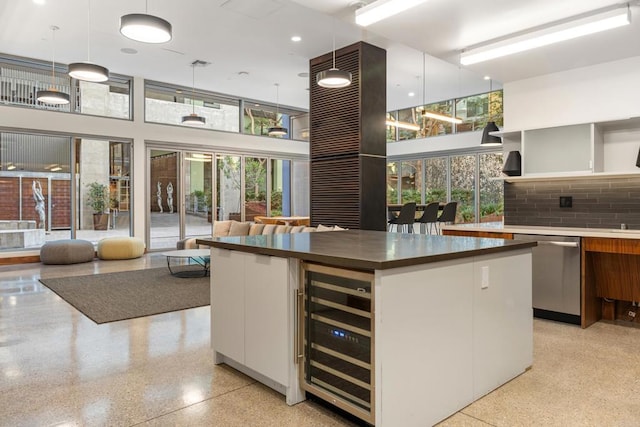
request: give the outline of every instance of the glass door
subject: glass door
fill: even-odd
[[[227,220],[231,219],[241,221],[242,190],[241,156],[218,154],[216,157],[216,187],[215,220]]]
[[[244,216],[243,221],[253,221],[256,216],[267,216],[267,158],[245,157],[245,171],[244,175],[245,181],[245,191]]]
[[[149,186],[148,190],[149,200],[149,242],[148,246],[150,250],[167,249],[175,249],[177,241],[181,239],[180,226],[180,217],[177,203],[178,197],[177,191],[180,187],[179,176],[180,176],[179,165],[180,152],[158,149],[149,149]]]
[[[184,220],[185,228],[184,237],[210,237],[212,233],[212,222],[213,218],[212,211],[212,155],[208,153],[190,152],[186,152],[184,156],[183,170],[184,188],[184,205],[185,211]]]

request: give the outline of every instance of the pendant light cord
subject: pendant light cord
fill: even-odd
[[[276,89],[276,119],[275,123],[277,127],[279,122],[278,116],[279,112],[279,83],[275,83]]]
[[[59,28],[55,26],[51,26],[52,34],[52,80],[51,85],[55,87],[55,31]]]
[[[423,91],[422,95],[423,113],[426,111],[426,59],[424,51],[422,54],[423,58],[422,57],[423,73]]]
[[[192,101],[191,99],[192,105],[192,113],[195,114],[195,68],[196,66],[194,62],[192,65]]]
[[[336,68],[336,64],[335,39],[335,17],[332,21],[332,38],[333,42],[332,47],[333,47],[332,52],[333,64],[332,68],[334,69]]]
[[[87,62],[91,62],[90,55],[90,38],[91,18],[91,0],[88,0],[87,24]]]

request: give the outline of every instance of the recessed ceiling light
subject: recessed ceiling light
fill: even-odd
[[[309,77],[309,73],[307,72],[300,72],[302,73],[298,73],[297,76],[303,78],[307,78]]]
[[[299,42],[301,41],[301,37],[299,36],[292,36],[291,39],[291,41],[295,42]]]
[[[135,49],[131,48],[124,48],[120,49],[121,52],[127,54],[136,54],[139,52]]]
[[[491,77],[487,75],[488,76],[484,76],[484,80],[490,80],[491,78]]]
[[[410,97],[414,97],[415,95],[415,93],[413,92],[409,92],[408,95]]]

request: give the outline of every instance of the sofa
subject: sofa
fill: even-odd
[[[232,220],[227,220],[219,221],[215,220],[213,226],[213,237],[238,236],[269,235],[273,234],[296,233],[334,231],[345,230],[338,226],[328,226],[318,225],[317,227],[280,225],[274,224],[264,224],[249,222],[243,222]],[[196,249],[200,247],[196,243],[196,238],[188,238],[178,242],[177,249]],[[210,248],[207,246],[202,246],[202,248]]]

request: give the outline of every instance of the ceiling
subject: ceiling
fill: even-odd
[[[632,25],[533,51],[464,68],[457,65],[459,54],[464,48],[531,28],[618,3],[612,0],[430,0],[417,7],[363,29],[353,23],[358,2],[351,0],[195,0],[181,1],[159,0],[47,0],[43,6],[28,0],[1,0],[0,5],[0,52],[20,56],[51,61],[55,45],[56,62],[65,63],[87,61],[89,40],[91,61],[109,68],[111,72],[187,86],[192,86],[191,62],[198,59],[212,63],[206,67],[196,69],[195,84],[197,88],[264,101],[276,102],[276,83],[279,83],[278,97],[280,104],[308,109],[308,60],[331,51],[333,35],[337,49],[361,40],[387,49],[387,109],[391,110],[421,104],[424,98],[429,102],[482,92],[500,87],[502,83],[633,56],[640,56],[640,10],[634,0]],[[145,2],[149,13],[166,19],[173,24],[173,40],[163,45],[150,45],[129,40],[119,33],[119,17],[126,13],[145,13]],[[60,27],[52,43],[51,24]],[[289,40],[294,34],[303,38],[299,43]],[[135,49],[135,54],[123,53],[122,49]],[[423,75],[423,51],[427,56]],[[491,75],[492,81],[483,80],[484,75]],[[88,5],[91,19],[88,27]]]

